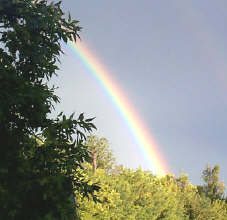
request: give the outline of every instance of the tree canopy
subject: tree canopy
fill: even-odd
[[[85,220],[101,219],[120,220],[128,219],[135,220],[145,220],[149,219],[154,220],[166,219],[181,220],[213,220],[211,219],[223,220],[227,219],[227,205],[225,200],[218,198],[214,199],[201,195],[198,191],[197,186],[193,186],[189,181],[186,175],[182,174],[177,178],[171,175],[160,178],[155,176],[148,171],[144,171],[140,169],[133,170],[122,167],[117,173],[113,172],[107,172],[103,169],[97,169],[95,175],[88,173],[93,182],[99,181],[101,187],[100,191],[96,192],[99,203],[94,203],[93,201],[78,195],[78,204],[80,204],[78,212],[81,218]]]
[[[61,41],[66,43],[70,40],[76,40],[80,29],[77,20],[72,20],[70,14],[67,18],[61,8],[61,2],[55,3],[49,3],[45,0],[0,0],[0,128],[0,137],[1,141],[0,154],[0,219],[71,219],[75,214],[75,205],[73,201],[73,191],[77,190],[85,196],[98,189],[97,185],[85,182],[76,170],[84,168],[80,165],[89,159],[89,152],[83,144],[86,132],[91,132],[95,127],[91,119],[86,119],[82,113],[76,120],[73,115],[67,117],[62,113],[53,119],[48,116],[54,109],[54,105],[59,102],[59,98],[55,95],[55,87],[48,87],[48,82],[58,69],[57,65],[61,52]]]
[[[112,151],[109,146],[108,140],[105,138],[104,137],[100,138],[94,135],[89,135],[91,136],[88,136],[85,144],[89,150],[92,161],[93,171],[95,174],[96,169],[103,169],[107,171],[107,172],[111,170],[115,164],[115,159],[113,155]]]
[[[225,191],[226,188],[223,182],[221,181],[220,180],[220,167],[217,165],[212,168],[208,163],[202,174],[202,178],[204,181],[204,185],[202,186],[198,186],[198,191],[199,189],[200,194],[210,198],[212,201],[218,199],[224,199]]]
[[[91,172],[92,168],[92,164],[86,164],[85,176],[93,182],[99,182],[101,189],[96,193],[98,204],[88,198],[85,198],[77,192],[77,201],[79,205],[78,213],[82,220],[106,219],[115,220],[127,219],[136,220],[145,220],[149,219],[154,220],[166,219],[181,220],[213,220],[211,219],[223,220],[227,219],[227,203],[224,197],[223,191],[217,186],[220,186],[219,175],[219,167],[214,165],[213,169],[210,165],[203,171],[202,176],[204,179],[204,185],[200,186],[192,185],[188,178],[188,175],[181,173],[179,177],[175,177],[172,175],[167,175],[163,177],[158,177],[154,175],[149,171],[144,171],[141,169],[128,169],[123,166],[115,165],[108,169],[103,166],[97,167],[96,172]],[[100,139],[94,136],[90,136],[87,142],[94,143],[90,140],[96,140],[98,144]],[[111,150],[108,145],[103,145],[102,150],[110,152]],[[109,163],[104,157],[99,157],[101,164]],[[207,187],[208,183],[218,187]],[[91,144],[92,150],[97,145]],[[204,189],[205,193],[201,193],[201,189]],[[100,148],[96,148],[97,153]],[[212,191],[213,194],[207,193]],[[212,190],[214,188],[219,190]],[[204,176],[206,173],[206,179]]]

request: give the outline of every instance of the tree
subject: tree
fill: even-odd
[[[0,219],[72,219],[75,215],[75,205],[72,200],[73,191],[77,190],[84,196],[91,194],[100,187],[85,181],[77,170],[84,168],[80,165],[90,158],[86,147],[82,144],[85,140],[85,132],[91,132],[95,127],[90,119],[85,119],[83,113],[75,120],[73,115],[67,118],[62,112],[56,119],[51,119],[49,115],[54,109],[54,104],[59,103],[59,98],[54,94],[55,88],[50,88],[47,83],[56,72],[60,54],[62,53],[60,41],[76,40],[80,29],[76,20],[71,20],[70,14],[66,20],[61,7],[61,2],[48,4],[47,0],[0,0],[0,128],[0,138],[1,142],[0,151]]]
[[[208,197],[200,196],[197,190],[197,187],[192,185],[189,181],[187,175],[181,173],[180,177],[176,178],[172,175],[167,175],[164,177],[160,178],[153,175],[148,171],[143,171],[140,169],[132,170],[121,167],[120,172],[114,173],[108,173],[103,169],[97,169],[95,176],[89,171],[88,174],[93,182],[99,181],[102,187],[96,194],[101,203],[95,203],[91,200],[78,195],[78,203],[82,205],[78,210],[80,217],[85,220],[96,219],[106,219],[117,220],[121,219],[142,220],[152,219],[153,220],[164,219],[179,220],[183,219],[188,220],[208,220],[212,219],[223,220],[227,219],[227,206],[224,200],[216,200],[212,202]]]
[[[93,173],[97,172],[96,171],[96,169],[103,169],[107,171],[110,171],[115,163],[115,159],[111,150],[109,146],[109,144],[106,138],[98,138],[97,136],[93,135],[89,136],[88,135],[85,145],[87,146],[90,153],[90,155],[92,159]]]
[[[212,168],[208,163],[207,165],[203,172],[202,173],[202,179],[204,180],[205,184],[202,186],[198,186],[199,193],[204,195],[209,198],[213,201],[219,199],[223,199],[224,197],[225,191],[225,187],[224,183],[219,180],[220,179],[219,174],[220,176],[220,167],[217,165],[216,165]]]
[[[82,219],[112,219],[110,220],[128,219],[132,220],[136,219],[140,220],[155,219],[187,219],[184,212],[184,205],[179,198],[177,187],[173,180],[167,179],[160,179],[147,172],[143,171],[140,169],[134,171],[124,168],[120,174],[107,174],[101,169],[97,169],[97,175],[93,175],[94,181],[100,181],[101,185],[101,190],[97,193],[97,197],[103,202],[96,204],[91,200],[79,198],[78,202],[86,205],[79,209],[79,213]]]

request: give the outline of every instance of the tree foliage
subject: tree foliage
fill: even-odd
[[[0,0],[0,128],[0,137],[1,141],[0,152],[0,219],[71,219],[75,213],[75,205],[72,200],[73,188],[86,196],[98,189],[97,185],[91,185],[78,174],[76,170],[84,168],[80,165],[90,158],[86,147],[82,144],[85,140],[85,132],[91,132],[95,127],[90,119],[85,119],[83,113],[75,120],[72,114],[69,118],[62,113],[58,115],[56,119],[52,119],[48,116],[53,110],[54,104],[59,103],[59,98],[54,94],[55,88],[50,88],[47,83],[58,69],[57,63],[62,52],[60,41],[77,40],[79,28],[77,20],[71,20],[70,16],[66,19],[61,7],[61,3],[49,3],[45,0],[38,1],[28,0]]]
[[[225,191],[225,187],[224,183],[220,181],[220,167],[217,165],[216,165],[212,168],[208,163],[202,174],[202,179],[204,180],[205,184],[202,186],[198,186],[199,193],[211,199],[212,201],[218,199],[224,199]]]
[[[92,182],[100,182],[101,189],[96,193],[99,203],[94,202],[77,194],[78,202],[80,205],[78,212],[81,218],[85,220],[105,219],[112,220],[123,220],[127,219],[132,220],[145,220],[149,219],[154,220],[166,219],[177,220],[213,220],[211,219],[220,220],[227,219],[227,207],[226,202],[218,197],[214,199],[200,194],[197,186],[193,186],[189,181],[187,175],[181,173],[178,179],[171,175],[160,178],[155,176],[148,171],[144,171],[140,169],[133,170],[124,168],[123,166],[115,166],[109,171],[105,170],[105,166],[97,168],[95,175],[91,172],[91,163],[89,168],[88,164],[86,167],[87,178],[92,180]],[[105,164],[105,159],[101,161]]]
[[[185,177],[185,176],[177,178],[170,175],[160,178],[157,177],[146,171],[142,171],[141,169],[131,170],[123,168],[121,173],[113,174],[108,174],[102,169],[97,169],[96,174],[91,176],[94,182],[100,182],[101,189],[96,194],[101,203],[95,203],[91,200],[78,196],[78,203],[81,205],[78,211],[81,219],[90,220],[96,219],[121,220],[127,219],[134,220],[145,220],[149,219],[154,220],[166,219],[177,220],[213,220],[211,219],[223,220],[227,219],[227,206],[225,201],[217,199],[213,201],[207,197],[200,196],[197,190],[197,187],[192,185]]]
[[[91,158],[92,158],[93,171],[94,173],[96,169],[103,169],[107,171],[110,171],[113,167],[115,163],[115,159],[113,155],[112,151],[109,146],[108,140],[105,138],[100,138],[94,135],[89,135],[91,136],[88,136],[85,144],[87,147],[90,153]]]

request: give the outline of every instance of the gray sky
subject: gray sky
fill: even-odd
[[[99,0],[63,0],[64,9],[71,12],[72,17],[79,20],[82,27],[81,38],[113,76],[139,114],[157,143],[166,161],[172,172],[178,175],[180,169],[185,173],[187,173],[194,184],[200,183],[201,173],[207,163],[212,165],[219,164],[221,168],[221,177],[227,185],[227,145],[227,66],[226,62],[227,56],[227,0],[221,0],[217,1],[197,0],[184,1],[180,0],[162,1],[146,0],[117,0],[113,1]],[[66,55],[62,57],[61,71],[59,71],[59,76],[54,82],[60,87],[58,93],[62,101],[57,110],[63,110],[68,113],[74,112],[78,113],[83,112],[88,116],[96,116],[97,134],[107,138],[119,162],[128,167],[135,168],[141,165],[144,170],[148,168],[143,155],[136,144],[127,126],[120,116],[117,110],[107,95],[80,60],[68,47],[64,46]]]

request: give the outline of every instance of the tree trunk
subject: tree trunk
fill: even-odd
[[[97,153],[95,151],[92,156],[92,160],[93,170],[93,174],[95,174],[97,166],[96,161],[97,157]]]

